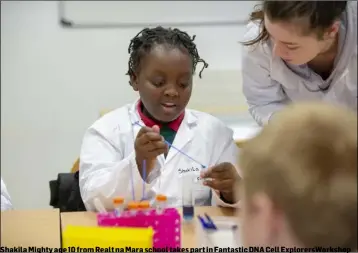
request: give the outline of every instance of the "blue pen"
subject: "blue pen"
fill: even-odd
[[[205,215],[205,219],[199,215],[198,216],[199,220],[201,223],[204,229],[209,230],[217,230],[217,227],[212,220],[206,213]]]
[[[199,214],[198,216],[199,220],[201,223],[203,228],[207,230],[228,230],[226,229],[233,230],[237,230],[238,228],[238,226],[236,225],[222,224],[218,225],[214,224],[213,220],[211,219],[209,215],[205,214],[206,220],[202,217]]]
[[[174,149],[191,160],[195,162],[200,165],[203,169],[206,168],[208,167],[204,165],[200,163],[200,162],[193,158],[188,155],[181,150],[172,145],[171,143],[165,140],[164,140],[166,144],[170,147]],[[139,126],[139,127],[143,127],[139,122],[135,122],[132,124]]]

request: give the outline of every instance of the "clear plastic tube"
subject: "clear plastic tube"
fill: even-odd
[[[194,217],[193,195],[193,190],[194,178],[189,175],[183,175],[182,180],[182,207],[183,219],[186,221],[192,221]]]
[[[139,204],[139,209],[145,214],[149,214],[150,206],[150,202],[148,201],[141,201]]]
[[[132,201],[128,203],[127,207],[130,212],[130,215],[135,216],[137,212],[139,205],[139,203],[135,201]]]
[[[159,194],[159,195],[156,196],[156,209],[157,213],[161,214],[162,212],[163,214],[164,209],[168,208],[167,207],[167,197],[164,195]]]
[[[186,221],[190,221],[193,220],[194,216],[194,207],[192,201],[184,201],[183,205],[182,206],[183,219]],[[190,195],[191,197],[191,194]]]
[[[114,209],[116,217],[117,216],[121,216],[124,210],[124,198],[120,197],[116,197],[118,198],[114,198],[113,201]]]

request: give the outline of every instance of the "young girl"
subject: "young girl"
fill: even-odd
[[[197,183],[192,191],[197,205],[211,205],[213,200],[220,205],[233,205],[233,183],[239,176],[235,166],[238,152],[233,139],[233,132],[220,121],[211,115],[186,108],[192,93],[192,78],[198,63],[203,63],[205,67],[209,66],[200,57],[192,38],[188,34],[177,29],[168,29],[157,27],[153,29],[144,28],[130,43],[129,50],[130,56],[128,74],[130,78],[130,84],[140,97],[135,103],[126,105],[107,114],[94,123],[85,133],[80,156],[80,189],[82,198],[88,210],[96,210],[95,203],[97,198],[108,210],[113,208],[112,199],[116,197],[132,198],[132,185],[134,185],[134,200],[152,199],[159,193],[167,196],[173,206],[182,206],[182,191],[191,186],[186,182],[182,182],[182,178],[197,179],[203,184]]]
[[[263,129],[256,137],[248,141],[241,150],[239,163],[243,173],[242,187],[239,192],[241,196],[241,207],[240,214],[242,229],[240,233],[243,237],[243,243],[245,247],[255,246],[262,247],[267,252],[300,252],[304,252],[355,252],[357,248],[357,116],[354,112],[327,104],[311,103],[313,104],[298,104],[289,106],[277,114]]]

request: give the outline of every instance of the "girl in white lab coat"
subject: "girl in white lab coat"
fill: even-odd
[[[244,38],[244,50],[242,66],[243,76],[243,91],[248,103],[250,112],[255,120],[261,125],[267,123],[273,114],[292,102],[310,100],[321,100],[345,106],[353,111],[357,111],[357,1],[263,1],[262,8],[252,13],[250,22]]]
[[[5,184],[1,176],[1,211],[9,210],[13,208],[12,205],[10,196],[8,192]]]
[[[192,78],[198,62],[204,64],[203,69],[208,66],[200,57],[193,39],[188,34],[177,29],[167,29],[157,27],[153,29],[146,28],[131,40],[129,48],[130,57],[128,74],[130,78],[130,84],[134,90],[139,92],[140,99],[133,103],[126,105],[107,114],[95,122],[85,133],[80,156],[80,175],[79,179],[81,195],[87,210],[96,210],[95,202],[100,201],[106,209],[113,209],[112,199],[116,197],[139,200],[144,197],[152,200],[157,193],[165,194],[174,206],[181,206],[183,188],[191,186],[185,183],[184,187],[180,178],[196,178],[204,184],[197,183],[192,191],[196,205],[209,205],[214,202],[220,205],[233,205],[233,183],[239,176],[236,166],[238,151],[233,139],[233,132],[220,121],[211,115],[186,108],[192,93]]]

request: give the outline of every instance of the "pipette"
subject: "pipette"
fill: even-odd
[[[174,149],[180,153],[185,156],[189,159],[193,161],[201,166],[201,168],[206,168],[208,167],[202,164],[198,161],[185,153],[181,150],[172,145],[171,143],[165,140],[164,140],[166,144],[170,147]],[[138,122],[134,122],[133,125],[136,125],[140,127],[144,127]]]
[[[133,171],[131,168],[130,173],[131,171],[130,176],[131,191],[132,193],[132,200],[135,201],[135,195],[134,180],[133,175]]]
[[[142,195],[142,199],[145,200],[145,190],[146,176],[147,178],[146,173],[146,160],[143,160],[142,165],[142,170],[143,184]]]

